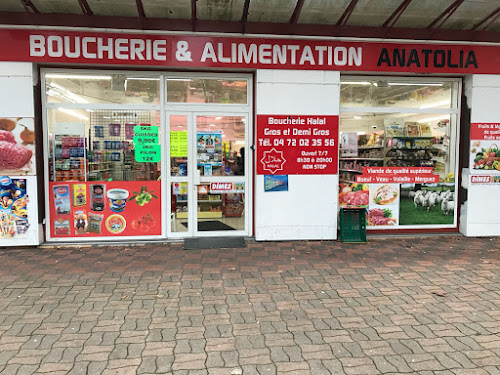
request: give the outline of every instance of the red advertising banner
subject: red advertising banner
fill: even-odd
[[[356,183],[439,183],[439,175],[433,175],[433,167],[363,167],[363,174],[355,177]]]
[[[279,175],[296,174],[338,174],[338,116],[283,115],[257,115],[257,173],[266,175],[273,174]]]
[[[471,140],[500,140],[500,123],[471,123],[471,131],[470,136]]]
[[[161,235],[161,186],[159,181],[94,181],[90,182],[53,182],[49,183],[50,227],[51,238],[69,237],[83,237],[146,236]]]
[[[233,37],[191,36],[136,33],[116,33],[57,30],[0,29],[0,45],[2,52],[2,61],[16,61],[71,64],[103,64],[126,65],[194,67],[285,69],[330,70],[383,72],[500,74],[500,47],[495,45],[399,43],[350,42],[334,40],[286,39]]]

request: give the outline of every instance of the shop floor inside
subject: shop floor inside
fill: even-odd
[[[419,374],[498,374],[500,370],[500,238],[466,238],[459,236],[369,238],[367,244],[345,244],[335,241],[259,242],[247,241],[246,247],[230,249],[207,249],[184,251],[182,243],[127,245],[44,246],[37,248],[0,249],[0,373],[5,374],[212,374]]]

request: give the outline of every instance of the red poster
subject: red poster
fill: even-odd
[[[87,31],[0,29],[0,45],[3,61],[16,61],[73,64],[102,64],[156,66],[173,66],[185,68],[237,68],[331,70],[354,71],[475,74],[500,74],[500,46],[494,45],[403,43],[377,42],[350,42],[337,40],[283,39],[213,36],[193,36],[160,34],[91,32]]]
[[[439,175],[433,173],[433,167],[363,167],[363,174],[356,176],[356,182],[359,183],[439,183]]]
[[[53,182],[49,183],[50,227],[51,238],[69,237],[97,237],[148,236],[161,235],[161,186],[159,181],[94,181],[90,182]]]
[[[282,115],[257,115],[257,173],[266,175],[273,174],[277,175],[298,174],[338,174],[338,116]]]
[[[471,132],[470,136],[471,140],[500,140],[500,123],[471,123]]]
[[[499,146],[500,142],[500,123],[471,123],[471,132],[470,137],[471,141],[470,146],[470,153],[469,166],[474,172],[485,173],[498,173],[500,170],[500,150]]]

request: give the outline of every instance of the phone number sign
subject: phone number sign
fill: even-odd
[[[308,174],[338,174],[338,116],[306,115],[257,115],[257,174],[269,175]]]

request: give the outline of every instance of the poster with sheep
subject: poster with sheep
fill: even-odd
[[[399,225],[417,225],[454,224],[455,200],[455,188],[454,184],[436,184],[402,184],[400,191],[400,202]]]

